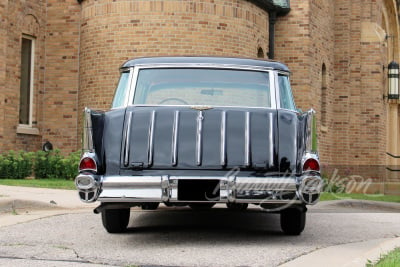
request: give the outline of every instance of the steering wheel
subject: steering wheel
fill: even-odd
[[[158,103],[159,104],[163,104],[169,101],[174,101],[179,102],[185,105],[187,105],[189,104],[185,101],[179,98],[167,98],[163,100]]]

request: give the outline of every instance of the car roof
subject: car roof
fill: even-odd
[[[122,65],[121,68],[126,68],[133,67],[137,65],[141,65],[174,64],[206,64],[227,65],[250,66],[257,67],[266,68],[284,71],[289,72],[288,68],[285,64],[275,61],[268,60],[262,59],[240,58],[228,57],[208,57],[188,56],[183,57],[149,57],[137,58],[129,60]]]

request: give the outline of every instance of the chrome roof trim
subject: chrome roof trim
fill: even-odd
[[[129,96],[128,98],[129,100],[126,104],[126,106],[133,106],[133,104],[128,104],[133,102],[135,94],[138,77],[140,70],[145,69],[170,68],[193,68],[216,69],[243,70],[248,71],[254,71],[269,72],[269,83],[270,88],[277,88],[275,85],[277,81],[274,74],[275,70],[271,68],[254,66],[240,65],[217,64],[203,63],[170,63],[168,64],[139,64],[134,67],[132,76],[129,78],[131,79]],[[276,90],[270,90],[270,101],[271,106],[267,109],[277,109]],[[266,108],[264,107],[258,107],[236,106],[222,106],[225,107],[232,107],[255,108]],[[192,107],[196,105],[156,105],[159,106],[188,106]],[[146,106],[145,104],[141,104],[137,106]],[[148,106],[154,106],[153,104]],[[198,106],[204,106],[203,104]]]

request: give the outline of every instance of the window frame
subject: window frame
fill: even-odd
[[[255,66],[239,65],[235,65],[213,64],[193,64],[189,63],[185,64],[145,64],[137,65],[133,68],[132,79],[126,104],[125,106],[154,106],[150,105],[137,104],[139,105],[132,104],[135,95],[135,91],[137,83],[140,70],[147,69],[154,69],[173,68],[178,69],[180,68],[209,69],[239,70],[254,71],[266,72],[269,73],[270,99],[271,101],[271,107],[245,107],[250,108],[256,108],[275,109],[277,108],[276,97],[276,90],[272,89],[275,88],[276,80],[274,73],[277,71],[272,68]],[[188,106],[186,105],[172,105],[175,106]],[[168,105],[159,105],[162,106],[170,106]],[[237,107],[244,107],[242,106],[234,106]]]
[[[33,126],[33,109],[34,87],[34,82],[35,76],[34,78],[35,66],[35,46],[36,38],[32,36],[24,34],[23,34],[21,38],[21,57],[22,55],[22,39],[26,39],[31,41],[30,70],[29,91],[29,105],[28,124],[18,123],[18,127],[19,129],[24,128],[32,128]],[[20,100],[21,98],[21,88],[22,76],[20,79]],[[22,71],[22,63],[20,66],[20,71]],[[18,116],[18,121],[20,118],[20,113]],[[25,133],[27,132],[19,131],[17,132],[21,132]],[[19,106],[20,108],[21,103],[20,101]]]

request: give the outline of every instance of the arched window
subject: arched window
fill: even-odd
[[[323,126],[327,126],[327,109],[328,101],[327,96],[328,92],[327,79],[327,71],[325,63],[322,64],[321,79],[321,125]]]
[[[257,53],[257,57],[260,58],[264,58],[264,53],[262,48],[260,47],[259,46]]]

